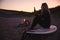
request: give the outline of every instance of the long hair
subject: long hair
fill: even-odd
[[[42,3],[41,9],[41,13],[45,11],[50,13],[50,11],[49,11],[47,3]]]

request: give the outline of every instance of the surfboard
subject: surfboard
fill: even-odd
[[[46,29],[42,28],[44,29],[42,29],[30,30],[25,33],[36,34],[47,34],[52,33],[56,31],[57,31],[57,26],[53,25],[51,25],[50,28]]]

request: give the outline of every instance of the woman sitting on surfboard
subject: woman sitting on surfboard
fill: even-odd
[[[35,17],[33,21],[32,25],[30,29],[33,29],[36,25],[37,24],[41,25],[43,28],[49,28],[51,24],[50,21],[51,23],[50,18],[50,12],[48,8],[48,5],[46,3],[42,3],[41,10],[41,14],[39,10],[39,12],[36,12],[34,9]]]

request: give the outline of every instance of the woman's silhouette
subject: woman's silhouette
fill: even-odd
[[[50,18],[50,10],[49,12],[48,5],[46,3],[42,3],[41,10],[41,14],[40,12],[36,12],[35,10],[34,14],[35,12],[35,17],[32,24],[30,29],[33,29],[36,25],[37,24],[41,25],[43,28],[49,28],[50,26],[50,21],[51,23]]]
[[[41,14],[39,10],[37,13],[34,9],[35,17],[32,24],[30,29],[29,30],[34,28],[36,25],[37,24],[41,25],[43,28],[49,28],[50,26],[50,21],[51,23],[50,19],[50,15],[49,12],[50,14],[48,7],[46,3],[42,3],[41,10]],[[27,36],[26,32],[26,30],[23,34],[22,39],[20,40],[23,40],[27,37],[26,34]]]

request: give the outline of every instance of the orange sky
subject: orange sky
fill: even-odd
[[[32,12],[34,9],[35,6],[36,10],[42,9],[40,8],[42,3],[46,2],[47,3],[49,8],[58,6],[59,4],[60,6],[60,0],[0,0],[0,8],[3,9],[14,10],[25,11]]]

